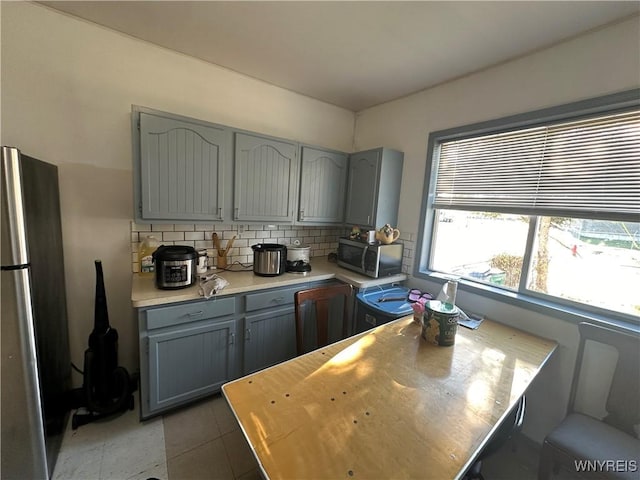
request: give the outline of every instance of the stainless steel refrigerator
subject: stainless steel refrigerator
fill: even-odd
[[[58,179],[57,167],[22,154],[18,149],[2,146],[1,169],[1,310],[0,315],[1,333],[1,449],[0,477],[4,480],[17,479],[46,479],[51,478],[68,416],[68,402],[66,398],[71,379]]]

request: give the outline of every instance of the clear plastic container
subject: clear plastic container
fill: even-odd
[[[158,240],[153,236],[146,236],[140,244],[138,252],[139,268],[140,275],[146,277],[150,277],[154,275],[155,267],[152,256],[156,249],[158,248],[159,244]]]

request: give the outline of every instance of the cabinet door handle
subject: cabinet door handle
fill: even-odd
[[[230,339],[229,343],[230,345],[234,345],[235,341],[235,333],[230,333]]]
[[[202,316],[204,313],[204,311],[197,311],[199,312],[188,313],[187,315],[190,317],[195,317]]]
[[[245,339],[246,341],[250,341],[251,333],[251,329],[249,328],[247,328],[246,331]]]
[[[218,215],[220,220],[223,220],[222,208],[220,206],[218,209]]]
[[[300,210],[299,216],[301,221],[304,220],[304,210]]]
[[[367,218],[367,224],[370,224],[370,215],[368,215]]]
[[[234,220],[237,220],[238,218],[239,211],[239,207],[235,207]]]
[[[278,297],[271,300],[273,302],[278,303],[282,303],[284,300],[284,296],[280,296],[282,297]]]

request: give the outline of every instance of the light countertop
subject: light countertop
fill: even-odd
[[[313,257],[311,261],[312,271],[305,275],[289,273],[273,277],[265,277],[254,275],[253,270],[243,271],[224,271],[210,270],[210,273],[216,273],[230,283],[216,296],[224,296],[316,281],[335,279],[348,283],[359,289],[405,281],[408,275],[402,274],[375,279],[362,275],[329,262],[325,257]],[[133,307],[137,308],[155,306],[178,302],[204,299],[199,293],[198,282],[187,288],[175,290],[163,290],[156,288],[153,277],[143,277],[138,274],[133,274],[132,291],[131,299]]]

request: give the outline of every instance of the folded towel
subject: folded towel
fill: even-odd
[[[212,297],[224,289],[229,283],[228,281],[221,277],[216,274],[209,274],[211,275],[204,276],[200,278],[199,291],[200,295],[208,299]]]

